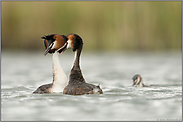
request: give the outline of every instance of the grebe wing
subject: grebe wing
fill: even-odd
[[[90,84],[86,83],[82,83],[80,86],[79,84],[74,87],[68,85],[64,90],[63,92],[64,94],[77,95],[92,94],[97,94],[95,93],[102,94],[103,93],[99,86],[97,86]]]
[[[44,93],[49,93],[50,91],[51,86],[52,88],[53,83],[49,83],[51,84],[46,84],[39,87],[32,93],[36,93],[41,94]]]

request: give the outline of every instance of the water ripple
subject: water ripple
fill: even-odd
[[[52,82],[52,77],[51,56],[44,57],[43,55],[30,55],[29,57],[22,55],[13,56],[10,54],[8,55],[3,55],[2,62],[1,100],[1,104],[2,120],[27,121],[74,121],[89,120],[117,121],[152,120],[156,121],[163,118],[170,119],[174,118],[181,119],[182,113],[182,85],[181,81],[182,76],[181,69],[181,55],[155,55],[157,56],[149,55],[127,55],[123,54],[115,55],[102,55],[97,54],[95,55],[83,54],[81,66],[85,78],[88,83],[99,84],[103,90],[104,94],[96,95],[97,94],[77,96],[66,95],[62,93],[42,94],[31,94],[38,86]],[[132,85],[131,78],[135,73],[140,73],[142,76],[144,84],[152,86],[151,87],[141,88],[137,88],[130,86]],[[64,71],[69,74],[71,65],[73,61],[73,55],[65,55],[63,54],[60,61]],[[12,60],[18,63],[11,63]]]

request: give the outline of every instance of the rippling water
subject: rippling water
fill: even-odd
[[[1,116],[2,120],[27,120],[31,121],[38,120],[46,121],[53,120],[112,120],[155,120],[181,120],[182,116],[182,74],[181,53],[163,53],[159,54],[145,53],[82,53],[81,60],[81,68],[84,76],[87,82],[97,85],[99,84],[103,90],[104,94],[98,95],[85,95],[79,96],[63,95],[62,93],[46,94],[31,94],[38,86],[52,82],[52,55],[45,56],[41,53],[23,53],[17,52],[15,53],[9,52],[2,53],[1,68]],[[60,56],[60,62],[63,69],[68,76],[73,62],[74,54],[68,51]],[[142,88],[133,88],[131,79],[135,73],[141,74],[145,85],[153,85],[152,87]]]

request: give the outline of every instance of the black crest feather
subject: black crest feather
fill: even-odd
[[[83,43],[82,39],[79,35],[75,34],[74,33],[75,39],[73,43],[73,51],[76,51],[76,49],[79,49],[81,45],[82,47]]]

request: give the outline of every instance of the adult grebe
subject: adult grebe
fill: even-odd
[[[132,79],[133,83],[132,87],[133,86],[140,87],[149,87],[145,85],[144,85],[142,81],[142,77],[138,74],[137,74],[135,75],[134,75]]]
[[[75,34],[70,34],[67,36],[68,40],[65,44],[64,46],[57,50],[60,53],[64,52],[62,51],[68,48],[72,48],[73,52],[75,52],[75,57],[73,66],[70,72],[69,78],[69,82],[68,85],[64,88],[63,93],[63,94],[76,95],[93,94],[101,94],[103,93],[101,88],[99,87],[101,86],[96,86],[92,84],[86,83],[86,82],[82,74],[79,63],[80,55],[83,47],[83,43],[82,39],[79,35]]]
[[[59,92],[63,92],[63,90],[67,84],[68,82],[66,74],[65,74],[60,65],[58,56],[59,54],[56,50],[63,46],[66,42],[67,41],[67,37],[63,35],[54,34],[50,34],[52,35],[48,35],[40,38],[44,39],[44,44],[46,49],[44,55],[47,55],[47,53],[53,53],[53,81],[52,83],[43,85],[37,88],[33,93],[39,93],[37,94],[46,93]],[[63,49],[62,51],[64,51]]]

